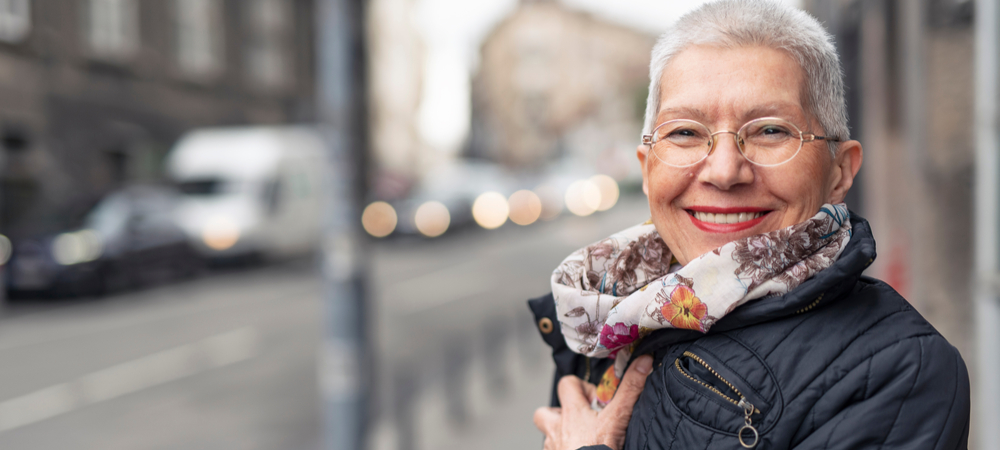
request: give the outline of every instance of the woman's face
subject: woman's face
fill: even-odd
[[[861,164],[861,146],[855,140],[842,143],[835,159],[824,141],[807,142],[794,158],[780,166],[764,167],[752,164],[741,155],[732,134],[718,134],[714,151],[704,160],[692,166],[680,168],[667,166],[649,152],[649,146],[639,145],[638,157],[643,167],[643,188],[649,198],[652,220],[665,242],[682,264],[736,239],[779,229],[802,222],[814,216],[823,203],[841,203]],[[703,123],[713,132],[727,130],[735,132],[749,120],[762,117],[779,117],[787,120],[807,133],[824,134],[817,122],[806,114],[801,93],[805,78],[801,67],[785,52],[763,47],[722,48],[706,46],[692,46],[677,54],[665,69],[661,81],[660,107],[654,126],[672,119],[689,119]],[[737,214],[734,224],[722,214]]]

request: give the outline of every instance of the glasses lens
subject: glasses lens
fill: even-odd
[[[780,119],[764,118],[751,121],[742,127],[738,136],[741,149],[748,160],[761,165],[776,165],[787,161],[796,155],[802,144],[801,134],[797,127],[786,121]]]
[[[669,165],[678,166],[684,166],[693,164],[703,159],[708,153],[711,147],[711,135],[709,130],[703,125],[697,122],[686,120],[673,120],[662,124],[654,130],[652,150],[657,158]]]

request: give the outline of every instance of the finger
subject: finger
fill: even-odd
[[[621,448],[624,443],[626,430],[631,417],[633,408],[644,386],[646,379],[652,370],[652,357],[644,355],[636,359],[624,375],[612,400],[600,413],[601,421],[600,426],[597,432],[599,442],[615,449]]]
[[[584,382],[583,385],[584,391],[588,404],[593,404],[594,400],[597,395],[597,386],[588,382]]]
[[[561,419],[561,412],[559,408],[541,407],[535,410],[533,418],[534,423],[539,430],[543,432],[547,436],[553,436],[557,433],[559,423]]]
[[[590,404],[588,400],[583,386],[585,383],[575,376],[569,375],[560,379],[557,389],[559,400],[563,408],[589,408]]]
[[[612,410],[606,415],[617,415],[617,413],[626,413],[630,416],[634,405],[642,391],[646,379],[652,370],[652,357],[648,355],[643,355],[636,359],[623,376],[621,381],[613,398],[604,409],[604,411]]]

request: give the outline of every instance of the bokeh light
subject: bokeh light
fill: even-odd
[[[472,207],[472,214],[475,221],[484,228],[489,229],[494,229],[501,226],[506,222],[510,210],[507,200],[503,195],[496,192],[486,192],[477,197]]]
[[[9,260],[12,254],[12,245],[10,239],[0,233],[0,265],[6,264]]]
[[[446,232],[450,224],[450,214],[446,206],[439,202],[435,201],[429,201],[420,205],[416,211],[414,218],[414,223],[418,231],[425,236],[430,237],[436,237]]]
[[[579,180],[572,183],[568,188],[565,196],[566,206],[569,211],[578,216],[587,216],[594,213],[601,204],[601,193],[599,188],[593,183],[588,180]]]
[[[618,183],[610,176],[603,174],[599,174],[590,178],[589,181],[599,188],[601,199],[599,206],[597,207],[597,211],[606,211],[610,209],[616,204],[620,194]]]
[[[60,234],[53,240],[52,247],[52,254],[57,263],[64,265],[78,264],[95,260],[101,256],[103,249],[101,240],[98,234],[93,230],[82,230],[80,231]]]
[[[397,225],[398,219],[395,209],[387,203],[382,201],[377,201],[368,205],[364,210],[362,216],[362,225],[366,232],[375,237],[385,237],[392,233]]]
[[[217,251],[224,251],[234,246],[240,238],[241,232],[240,228],[233,220],[228,217],[222,216],[216,216],[207,221],[202,233],[202,239],[206,246]]]
[[[511,195],[508,200],[510,212],[509,215],[511,221],[519,225],[529,225],[538,220],[542,212],[542,202],[538,195],[529,190],[519,190]]]
[[[537,187],[534,191],[538,196],[541,201],[542,208],[540,218],[543,220],[551,220],[559,216],[563,209],[564,201],[564,195],[556,187],[546,184]]]

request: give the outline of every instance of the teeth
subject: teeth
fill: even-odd
[[[719,214],[694,211],[694,216],[698,221],[720,224],[732,224],[755,219],[764,215],[764,212],[746,213]]]

